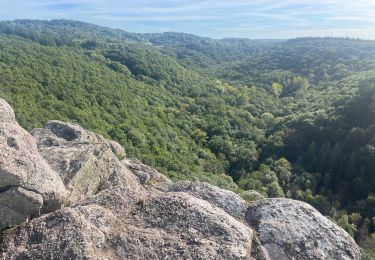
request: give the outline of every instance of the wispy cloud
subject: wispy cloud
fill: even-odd
[[[243,0],[141,0],[134,1],[128,0],[14,0],[10,1],[0,0],[0,16],[2,20],[19,18],[38,19],[70,19],[81,20],[111,27],[122,28],[129,31],[146,32],[159,32],[165,30],[181,31],[219,38],[226,37],[281,38],[304,36],[346,36],[366,38],[375,38],[375,7],[375,0],[355,0],[351,1],[335,0],[259,0],[255,1]]]
[[[93,15],[92,17],[96,19],[101,19],[105,20],[116,21],[147,22],[160,22],[177,21],[181,22],[186,21],[214,21],[216,17],[205,16],[193,15],[175,16],[177,15],[161,16],[155,16],[145,17],[141,16],[113,15],[104,14],[102,15]]]

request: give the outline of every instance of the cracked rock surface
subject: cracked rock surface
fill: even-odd
[[[116,185],[133,189],[139,190],[140,186],[137,179],[123,163],[118,159],[125,155],[124,147],[121,149],[119,144],[113,141],[108,141],[99,135],[85,130],[77,125],[64,123],[59,121],[49,121],[44,128],[32,130],[32,133],[37,141],[38,148],[43,157],[60,176],[69,192],[66,201],[70,203],[75,203],[108,188]]]
[[[221,189],[207,183],[197,182],[182,181],[170,186],[170,191],[181,192],[185,192],[195,197],[205,200],[222,209],[232,216],[239,218],[244,218],[248,205],[240,196],[233,192]]]
[[[125,150],[118,143],[108,140],[77,125],[52,120],[43,128],[33,130],[31,135],[16,123],[12,109],[6,102],[0,98],[0,229],[16,225],[2,234],[0,245],[0,259],[220,259],[254,259],[263,260],[278,259],[360,259],[359,249],[352,238],[343,230],[305,203],[284,199],[264,199],[258,195],[256,202],[248,203],[235,193],[201,182],[182,182],[174,183],[162,174],[134,159],[125,158]]]
[[[28,132],[19,126],[15,119],[14,111],[4,100],[0,99],[0,216],[0,229],[17,224],[31,217],[35,217],[39,212],[46,213],[60,208],[66,192],[64,185],[60,177],[50,166],[38,152],[35,140]]]

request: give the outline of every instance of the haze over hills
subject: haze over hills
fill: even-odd
[[[335,220],[365,248],[374,248],[375,216],[375,84],[375,42],[345,38],[303,38],[287,40],[213,39],[182,33],[163,33],[137,34],[75,21],[61,20],[44,21],[28,20],[0,21],[0,95],[14,107],[18,121],[28,130],[41,126],[51,119],[73,122],[117,141],[125,147],[128,155],[154,167],[174,180],[202,180],[234,191],[255,190],[268,197],[286,197],[305,201]]]

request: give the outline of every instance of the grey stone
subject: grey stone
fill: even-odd
[[[127,167],[138,179],[141,184],[147,187],[152,187],[161,190],[167,191],[169,187],[172,183],[169,179],[154,169],[144,164],[137,160],[131,159],[125,159],[121,161],[127,166]]]
[[[306,203],[288,199],[267,199],[254,202],[249,208],[246,217],[249,224],[254,228],[263,247],[266,251],[270,259],[322,259],[361,259],[359,248],[351,237],[345,231],[330,220],[325,217],[312,207]]]
[[[14,229],[8,237],[4,239],[0,249],[0,253],[1,259],[98,259],[112,259],[103,255],[103,246],[110,228],[116,220],[114,215],[98,206],[93,205],[76,208],[66,208],[40,217],[22,225]]]
[[[240,218],[244,218],[247,208],[247,203],[240,196],[233,192],[216,187],[207,183],[201,182],[196,182],[183,181],[176,183],[170,187],[170,191],[181,192],[185,192],[193,196],[207,201],[220,208],[224,209],[228,213],[235,217]]]
[[[119,258],[130,259],[249,259],[251,250],[251,245],[253,232],[250,228],[235,219],[222,210],[213,206],[207,202],[183,193],[165,193],[150,198],[139,203],[137,208],[127,220],[128,225],[120,228],[117,233],[111,240],[111,247],[117,248],[116,256]]]
[[[120,159],[122,159],[126,157],[126,153],[124,147],[123,147],[118,143],[114,141],[110,140],[108,141],[107,141],[111,148],[113,153]]]
[[[114,213],[110,210],[94,204],[63,209],[38,218],[18,227],[13,231],[14,235],[6,236],[0,249],[3,259],[250,259],[253,232],[250,228],[209,203],[182,193],[158,193],[133,205],[131,211]],[[114,201],[107,201],[113,205],[117,202],[117,198],[113,197]]]
[[[49,165],[38,152],[35,140],[28,132],[19,126],[15,119],[14,113],[12,109],[4,100],[0,99],[0,191],[1,200],[0,213],[4,217],[0,219],[0,229],[10,225],[19,224],[22,219],[25,220],[27,215],[35,215],[34,198],[38,197],[37,202],[37,206],[42,213],[49,212],[58,209],[61,205],[66,194],[66,191],[62,181],[57,173],[51,169]],[[18,212],[17,207],[13,202],[22,201],[25,212]],[[14,196],[14,201],[7,199],[11,191]],[[6,216],[9,211],[10,216]],[[16,189],[19,187],[23,189]],[[30,199],[29,203],[26,201]],[[12,217],[14,221],[11,221]]]
[[[65,123],[58,121],[49,121],[44,128],[32,130],[32,133],[38,142],[38,149],[45,159],[60,176],[69,192],[67,199],[68,203],[74,203],[81,200],[98,193],[103,190],[116,185],[125,186],[134,189],[141,189],[137,179],[118,158],[113,152],[112,146],[101,136],[86,130],[77,125]]]
[[[33,217],[39,217],[41,209],[43,205],[43,197],[38,193],[32,191],[26,190],[20,187],[12,187],[0,193],[0,221],[2,228],[9,227],[13,225],[21,223]]]

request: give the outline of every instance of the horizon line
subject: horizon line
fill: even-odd
[[[181,34],[185,34],[202,38],[205,38],[213,40],[225,40],[232,39],[243,40],[276,41],[283,41],[305,39],[335,39],[365,41],[375,41],[375,38],[365,38],[345,36],[331,36],[327,35],[323,36],[306,36],[286,38],[263,38],[231,37],[227,37],[217,38],[208,36],[200,35],[200,34],[181,31],[168,30],[160,32],[141,32],[131,31],[126,28],[122,28],[114,26],[106,25],[102,25],[92,22],[81,20],[70,19],[58,18],[50,19],[26,18],[4,19],[0,18],[0,22],[30,21],[50,22],[54,21],[58,21],[77,22],[81,23],[95,26],[115,30],[120,30],[127,33],[140,34],[163,34],[170,33]]]

